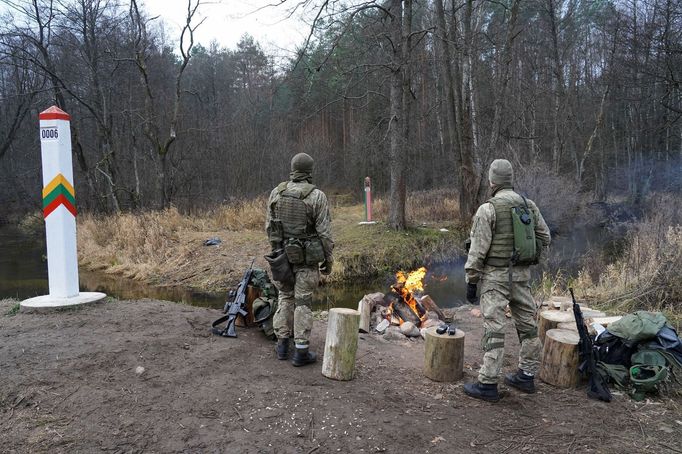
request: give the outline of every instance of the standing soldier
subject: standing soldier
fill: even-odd
[[[289,356],[289,338],[293,335],[296,347],[292,362],[297,367],[316,362],[316,354],[309,351],[309,339],[313,323],[311,304],[313,291],[319,284],[319,273],[326,275],[331,274],[333,259],[332,253],[334,245],[331,233],[331,219],[326,195],[312,184],[313,159],[308,154],[300,153],[292,157],[290,179],[278,185],[271,193],[268,203],[266,226],[268,237],[275,255],[283,250],[292,272],[289,279],[274,280],[279,292],[278,306],[273,319],[274,329],[278,339],[276,350],[277,358],[285,361]]]
[[[471,242],[465,267],[467,287],[467,301],[477,305],[477,287],[480,283],[480,302],[484,323],[484,335],[482,339],[483,363],[479,371],[478,382],[464,385],[464,392],[471,397],[489,401],[499,401],[497,382],[504,356],[505,307],[509,305],[520,342],[518,371],[514,374],[507,374],[504,381],[508,385],[527,393],[535,393],[534,376],[538,369],[541,345],[538,339],[535,318],[536,306],[530,290],[530,265],[537,264],[541,250],[550,244],[550,232],[537,206],[513,190],[513,171],[509,160],[497,159],[492,162],[489,171],[489,181],[492,192],[492,198],[479,207],[474,217],[470,237]]]

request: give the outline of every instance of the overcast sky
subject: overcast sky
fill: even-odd
[[[283,6],[265,7],[269,3],[279,3],[279,0],[204,0],[199,8],[199,15],[206,19],[195,34],[195,40],[206,46],[214,39],[223,47],[234,48],[242,35],[249,32],[267,51],[283,56],[305,40],[309,31],[305,23],[295,18],[286,19],[287,11]],[[178,38],[187,13],[187,0],[142,0],[150,16],[160,16],[167,25],[167,32],[173,40]]]

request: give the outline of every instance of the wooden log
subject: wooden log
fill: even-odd
[[[423,295],[419,300],[425,309],[430,312],[435,312],[440,320],[445,320],[445,316],[441,309],[437,305],[429,295]]]
[[[426,329],[424,333],[425,343],[424,375],[429,379],[440,382],[452,382],[461,379],[463,375],[464,345],[465,337],[465,333],[457,328],[456,335],[440,334],[436,333],[437,325]]]
[[[419,317],[412,309],[408,304],[404,302],[402,298],[398,296],[394,299],[393,309],[394,313],[404,321],[408,321],[412,322],[415,326],[420,327],[421,321]]]
[[[578,350],[579,336],[577,331],[560,329],[551,329],[546,332],[539,377],[542,381],[560,388],[568,388],[575,387],[579,381],[579,354]]]
[[[557,310],[566,311],[572,311],[572,301],[571,297],[559,296],[554,296],[550,298],[549,305],[553,308]],[[589,310],[591,309],[582,303],[578,303],[582,310]]]
[[[326,377],[336,380],[340,380],[347,381],[352,379],[354,374],[356,355],[358,343],[358,334],[360,318],[360,313],[355,310],[343,308],[332,308],[329,313],[328,324],[324,352],[324,357],[322,367],[322,374]]]
[[[572,311],[564,311],[548,310],[540,313],[540,316],[538,322],[538,335],[541,341],[544,342],[545,334],[548,330],[556,328],[558,323],[569,322],[574,322],[574,316]]]
[[[551,306],[555,309],[565,311],[572,303],[571,297],[565,296],[550,296]]]
[[[577,326],[575,322],[561,322],[563,323],[558,323],[556,329],[565,329],[577,331]]]
[[[603,312],[595,310],[589,310],[581,309],[582,314],[584,319],[593,318],[601,318],[606,316],[607,315]]]
[[[360,314],[359,331],[365,333],[369,333],[370,329],[371,313],[374,307],[374,303],[370,298],[364,297],[360,301],[358,305],[358,311]]]
[[[606,327],[622,318],[622,316],[611,316],[607,317],[594,317],[591,321],[598,323],[603,326]]]

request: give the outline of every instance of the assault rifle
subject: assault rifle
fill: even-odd
[[[573,289],[569,288],[573,304],[573,310],[580,339],[579,342],[579,355],[581,362],[579,370],[583,375],[588,374],[588,382],[587,395],[591,398],[601,400],[606,402],[610,402],[612,398],[608,385],[603,376],[598,373],[597,369],[592,340],[587,330],[581,310],[574,297]]]
[[[224,307],[223,311],[226,315],[218,319],[212,323],[212,330],[214,334],[226,337],[237,337],[235,323],[237,316],[240,315],[244,317],[249,313],[245,310],[246,304],[246,296],[247,288],[252,276],[254,259],[251,263],[250,267],[246,271],[236,291],[230,292],[230,296],[233,296],[232,301],[227,301]],[[227,320],[226,328],[222,329],[216,327]]]

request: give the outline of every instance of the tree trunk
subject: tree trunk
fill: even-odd
[[[489,144],[484,157],[486,164],[495,154],[499,153],[498,148],[504,104],[508,101],[506,94],[510,76],[510,71],[513,60],[513,42],[518,33],[517,29],[517,25],[520,0],[513,0],[504,43],[498,65],[497,76],[494,82],[494,94],[495,98],[493,120]],[[488,187],[488,180],[484,173],[480,179],[478,190],[478,200],[483,199]]]
[[[467,0],[464,10],[463,24],[464,28],[463,53],[460,64],[460,70],[456,81],[457,85],[457,103],[461,110],[460,127],[460,135],[462,139],[461,154],[460,219],[465,223],[469,223],[478,206],[478,194],[479,178],[477,166],[475,139],[475,112],[472,75],[473,71],[473,34],[472,30],[473,12],[473,0]],[[453,22],[456,23],[456,18],[453,13]]]
[[[460,206],[460,221],[464,224],[468,223],[473,213],[470,206],[471,204],[464,184],[463,155],[463,143],[461,133],[461,115],[457,115],[461,108],[461,104],[455,95],[457,83],[453,74],[452,66],[453,62],[451,44],[455,37],[448,35],[443,4],[443,0],[435,0],[437,20],[437,32],[440,38],[444,60],[441,65],[443,75],[444,89],[446,96],[446,117],[452,152],[458,171]]]
[[[409,133],[409,127],[406,109],[409,105],[409,93],[404,92],[409,86],[405,57],[409,49],[406,45],[403,29],[411,24],[411,0],[406,0],[404,15],[402,0],[392,0],[391,5],[392,17],[391,22],[391,35],[394,44],[390,94],[390,167],[389,226],[396,230],[404,230],[406,226],[405,211],[406,192],[405,169],[407,156],[406,137]]]
[[[560,122],[562,117],[561,113],[563,109],[564,89],[564,70],[559,49],[559,33],[557,21],[557,9],[554,0],[548,0],[547,6],[549,18],[552,45],[553,68],[556,85],[553,96],[553,125],[552,148],[552,156],[553,170],[558,174],[560,170],[561,154],[562,148],[561,127]]]

